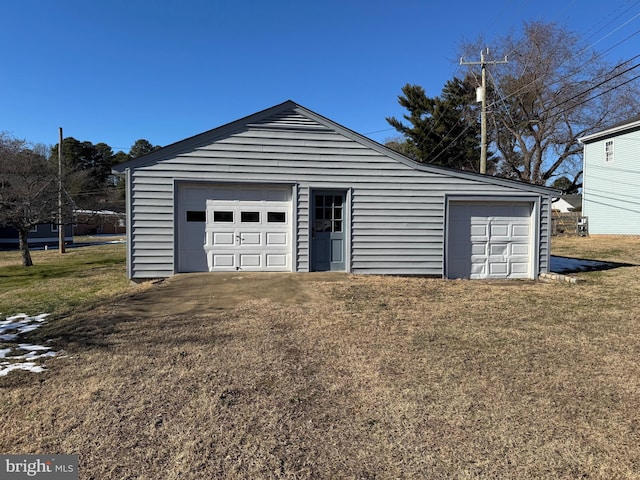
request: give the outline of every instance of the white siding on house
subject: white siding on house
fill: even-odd
[[[451,193],[478,196],[512,196],[525,193],[527,188],[508,181],[491,183],[478,176],[435,169],[416,170],[410,162],[402,162],[360,143],[350,135],[346,135],[292,108],[234,130],[200,135],[161,150],[150,164],[131,167],[132,195],[130,199],[131,243],[130,274],[132,278],[170,277],[175,271],[174,258],[175,194],[177,181],[248,184],[293,185],[295,225],[293,270],[310,271],[310,193],[314,190],[340,190],[348,193],[347,204],[350,208],[348,223],[350,242],[347,246],[347,270],[356,273],[442,275],[444,270],[445,214],[445,195]],[[549,197],[541,196],[542,227],[539,233],[539,271],[548,271],[549,233],[546,223],[549,217]]]
[[[590,234],[640,234],[640,130],[630,132],[620,134],[612,138],[607,137],[584,144],[583,216],[588,217]],[[606,143],[613,140],[613,158],[606,162]]]

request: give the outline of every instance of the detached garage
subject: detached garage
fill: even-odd
[[[533,279],[550,268],[550,202],[555,190],[493,177],[420,164],[290,101],[174,144],[116,167],[116,172],[126,176],[127,194],[128,276],[135,280],[165,277],[181,272],[252,271],[279,272],[342,271],[355,273],[423,275],[456,278]]]

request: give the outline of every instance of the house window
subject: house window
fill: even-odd
[[[605,163],[608,163],[613,161],[614,157],[614,144],[613,140],[610,140],[605,142]]]
[[[38,226],[36,225],[34,225],[30,230],[31,233],[36,233],[38,230]]]
[[[54,223],[52,224],[51,225],[51,232],[53,233],[57,233],[59,231],[58,224]]]

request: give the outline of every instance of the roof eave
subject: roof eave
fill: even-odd
[[[593,134],[587,135],[578,139],[579,143],[587,143],[598,140],[598,139],[615,135],[628,131],[638,129],[640,128],[640,120],[604,130]]]
[[[347,128],[300,105],[296,105],[296,109],[305,115],[326,126],[331,129],[335,130],[353,140],[417,170],[432,173],[440,174],[445,173],[459,178],[470,179],[496,185],[523,188],[547,195],[559,195],[561,191],[553,188],[536,185],[503,178],[490,176],[478,173],[467,172],[450,168],[435,165],[431,165],[417,162],[373,140]]]
[[[113,167],[114,174],[123,174],[129,168],[137,168],[143,166],[149,165],[168,156],[174,150],[178,151],[184,146],[192,143],[196,143],[201,140],[215,141],[216,138],[222,137],[246,127],[247,125],[286,109],[294,107],[298,105],[290,99],[282,103],[215,128],[178,141],[154,151],[139,158],[133,159]]]

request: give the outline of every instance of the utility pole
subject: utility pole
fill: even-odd
[[[481,147],[480,170],[480,174],[486,174],[487,148],[487,122],[486,81],[486,65],[507,64],[508,62],[506,55],[503,60],[486,61],[485,56],[485,52],[483,49],[480,53],[480,62],[465,62],[463,57],[460,60],[460,65],[481,65],[481,82],[482,84],[480,88],[481,114]],[[489,50],[487,47],[486,50],[487,55],[489,54]]]
[[[64,254],[65,252],[65,226],[63,220],[63,181],[62,177],[63,173],[62,163],[62,150],[63,132],[62,127],[59,127],[58,163],[58,176],[59,174],[58,183],[58,225],[59,253]]]

